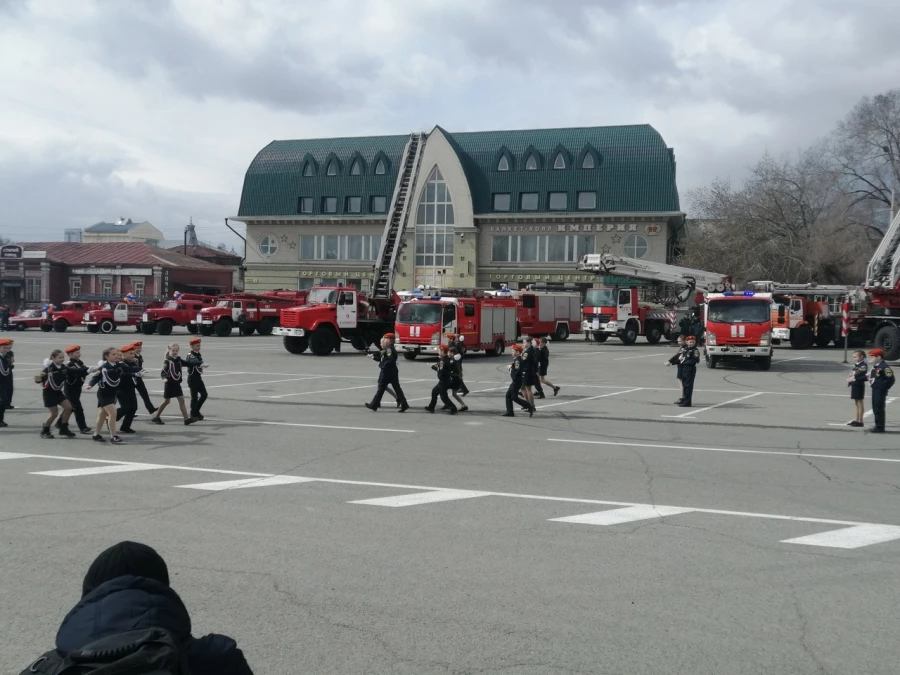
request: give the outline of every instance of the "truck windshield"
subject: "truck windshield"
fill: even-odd
[[[336,304],[336,299],[337,291],[334,289],[315,289],[309,292],[307,300],[308,304],[318,303],[329,304]]]
[[[401,304],[397,314],[396,322],[404,324],[426,324],[431,325],[440,323],[442,315],[442,308],[440,304],[434,303],[408,302]]]
[[[177,309],[178,307],[178,303],[174,301],[167,301],[163,306],[163,308],[168,309]]]
[[[616,291],[613,289],[587,289],[584,302],[585,306],[616,306]]]
[[[225,300],[221,300],[217,302],[216,306],[219,307],[230,307],[231,305],[231,301]]]
[[[766,300],[735,300],[724,299],[711,301],[708,308],[708,321],[718,323],[764,323],[770,320],[770,303]]]

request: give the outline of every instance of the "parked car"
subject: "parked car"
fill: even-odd
[[[42,320],[42,314],[40,310],[31,309],[21,310],[18,314],[9,318],[10,328],[21,331],[27,328],[39,328]]]

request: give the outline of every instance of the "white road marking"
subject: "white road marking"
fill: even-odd
[[[851,420],[845,423],[828,423],[828,426],[848,426],[849,422],[855,420]],[[864,418],[874,415],[874,410],[870,409],[864,413],[863,418]],[[895,401],[895,398],[890,397],[886,399],[885,406],[889,405]]]
[[[678,507],[645,505],[619,509],[615,509],[578,515],[566,517],[550,519],[551,522],[561,522],[581,524],[609,526],[640,521],[657,519],[666,516],[692,512],[692,509]]]
[[[829,547],[845,549],[853,549],[900,539],[900,527],[891,525],[861,524],[852,527],[829,531],[817,534],[783,540],[782,543]]]
[[[218,491],[247,488],[265,487],[310,482],[314,482],[315,479],[295,476],[278,475],[264,478],[247,478],[227,481],[193,484],[175,486],[178,488],[197,489],[201,490]]]
[[[389,507],[403,507],[481,497],[491,495],[491,493],[465,490],[438,490],[390,497],[352,501],[348,503],[355,504]]]
[[[494,491],[478,491],[479,496],[490,496],[552,502],[597,505],[628,508],[637,507],[660,510],[671,508],[684,508],[698,513],[792,522],[801,522],[845,526],[851,528],[858,526],[890,527],[900,530],[900,526],[811,517],[737,511],[696,507],[672,507],[628,502],[514,493]],[[448,493],[469,493],[473,491],[442,487],[314,477],[302,477],[318,482],[420,491]],[[261,473],[174,465],[152,465],[157,468],[217,474],[263,478],[275,477],[282,474]],[[29,454],[28,458],[35,458],[94,463],[106,465],[115,464],[129,467],[135,463],[113,460],[63,456]],[[814,545],[829,546],[828,542]]]
[[[271,399],[278,399],[295,396],[302,396],[355,390],[364,389],[372,389],[373,391],[378,387],[374,381],[369,384],[352,387],[341,388],[304,392],[295,392],[279,395],[262,395],[258,398]],[[407,383],[413,383],[427,381],[424,379],[411,380],[401,381],[401,387]]]
[[[580,444],[589,444],[622,447],[630,447],[658,449],[684,450],[742,454],[755,454],[779,456],[829,459],[900,463],[900,458],[871,457],[861,456],[851,456],[795,452],[759,450],[724,448],[642,443],[584,440],[549,438],[548,442],[554,442]]]
[[[28,458],[33,455],[21,453],[0,452],[0,460],[11,459],[17,459]]]
[[[82,467],[82,468],[37,472],[29,472],[33,475],[37,475],[59,477],[70,477],[119,473],[160,469],[165,468],[163,465],[130,463],[125,464],[115,464],[104,466]]]
[[[315,428],[358,431],[387,432],[390,433],[416,433],[416,430],[394,429],[361,427],[295,423],[252,420],[242,420],[234,419],[205,417],[206,420],[220,422],[246,424],[255,424],[271,426],[281,426],[305,428]],[[180,416],[173,415],[176,419],[181,419]]]
[[[289,382],[303,381],[308,380],[325,378],[330,376],[324,375],[319,375],[317,376],[307,376],[287,379],[266,381],[230,383],[221,385],[213,385],[207,386],[207,389],[244,386],[249,387],[257,385],[262,385]],[[152,392],[159,394],[164,393],[162,390]]]
[[[689,418],[694,415],[710,410],[751,398],[761,395],[763,392],[756,392],[751,394],[726,401],[710,406],[704,408],[694,409],[688,412],[677,415],[663,415],[662,417],[677,419]]]
[[[847,399],[847,394],[832,394],[818,393],[796,392],[772,391],[760,391],[756,393],[774,396],[789,396],[822,397]],[[731,390],[701,389],[695,388],[693,392],[736,394],[746,393],[746,390]],[[595,388],[620,388],[624,385],[606,385],[568,384],[568,383],[563,386],[570,387]],[[681,392],[681,387],[665,387],[643,386],[642,388],[648,391],[668,391]]]
[[[664,353],[655,353],[653,354],[645,354],[637,356],[623,357],[618,358],[614,359],[615,361],[624,360],[638,359],[643,358],[654,357],[668,355]]]
[[[484,389],[474,390],[470,390],[469,394],[474,393],[480,393],[493,391],[504,390],[508,388],[508,384],[506,387],[496,387]],[[431,397],[429,394],[429,396],[413,398],[407,399],[408,402],[428,400],[430,401]],[[451,394],[448,392],[448,396]],[[401,381],[401,385],[403,384]]]
[[[644,389],[639,387],[622,391],[615,392],[579,399],[572,401],[565,401],[537,406],[536,405],[536,410],[542,410],[547,408],[570,404],[577,403],[608,397],[616,396],[622,394],[632,393]]]
[[[807,359],[809,357],[794,357],[796,358],[784,359],[774,359],[773,361],[773,365],[780,363],[784,363],[794,361]]]

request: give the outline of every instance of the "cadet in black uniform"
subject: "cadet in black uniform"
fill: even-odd
[[[541,398],[545,398],[540,383],[550,386],[553,390],[554,397],[558,394],[560,387],[555,385],[545,378],[548,372],[550,353],[547,344],[547,338],[538,338],[536,349],[538,360],[538,384],[536,385]]]
[[[462,377],[462,358],[457,350],[456,343],[452,343],[449,348],[449,356],[451,363],[451,377],[450,390],[452,397],[459,405],[460,412],[468,411],[468,407],[460,396],[460,392],[464,385]]]
[[[135,380],[136,390],[143,402],[148,413],[152,415],[156,412],[156,408],[150,399],[148,391],[145,382],[140,377]],[[135,347],[135,357],[140,370],[144,371],[144,360],[142,354],[142,341],[136,341],[131,344]]]
[[[850,392],[850,396],[855,405],[855,420],[848,423],[848,426],[855,427],[863,427],[865,388],[868,377],[867,373],[868,369],[864,351],[854,351],[855,362],[847,381]]]
[[[522,359],[523,346],[516,344],[512,346],[513,352],[513,360],[509,367],[510,373],[511,381],[506,394],[506,412],[501,416],[506,417],[514,417],[513,407],[513,403],[519,404],[529,412],[529,416],[533,416],[534,409],[529,402],[521,397],[526,367]]]
[[[448,396],[448,392],[450,388],[452,379],[452,362],[448,355],[449,350],[446,345],[440,345],[440,358],[438,363],[431,366],[432,369],[437,371],[438,379],[438,383],[432,390],[431,402],[424,408],[429,412],[434,413],[438,395],[442,402],[447,408],[451,415],[457,414],[458,410]]]
[[[686,344],[681,361],[682,371],[683,401],[679,403],[679,407],[691,407],[692,403],[692,396],[697,367],[701,359],[700,351],[696,347],[696,337],[692,335],[686,336]]]
[[[11,386],[13,378],[13,372],[14,366],[10,357],[10,351],[14,341],[11,339],[0,339],[0,428],[8,427],[4,420],[5,412],[10,406],[11,396]]]
[[[683,369],[683,363],[684,353],[686,348],[685,344],[685,340],[683,336],[679,335],[677,339],[678,349],[676,353],[668,360],[666,364],[667,366],[676,365],[677,367],[676,377],[681,387],[681,396],[674,403],[677,405],[681,404],[684,400]]]
[[[81,401],[81,395],[85,380],[89,372],[88,368],[81,360],[81,348],[77,345],[71,345],[64,350],[69,359],[65,383],[63,391],[72,408],[72,413],[75,418],[77,426],[82,434],[88,434],[93,431],[87,425],[83,407]],[[58,429],[62,421],[57,421]]]
[[[43,405],[48,411],[48,417],[44,423],[40,434],[41,438],[50,439],[55,438],[50,429],[59,414],[59,408],[63,408],[58,428],[61,436],[70,437],[76,437],[68,428],[68,421],[72,411],[72,407],[65,397],[63,390],[69,370],[65,362],[65,351],[57,349],[52,351],[49,359],[45,360],[43,372],[35,379],[42,384]]]
[[[196,420],[204,420],[200,410],[208,397],[203,377],[205,366],[200,350],[202,339],[197,337],[189,339],[190,350],[184,360],[188,370],[188,384],[191,396],[190,417]]]
[[[122,370],[119,364],[122,358],[122,354],[118,349],[111,347],[103,351],[103,360],[85,390],[89,390],[99,385],[97,393],[98,409],[98,414],[93,436],[93,440],[99,442],[106,442],[101,434],[104,424],[108,424],[111,436],[110,441],[114,443],[121,443],[122,439],[117,435],[116,414],[116,395],[122,379]]]
[[[458,367],[458,381],[459,385],[458,390],[459,394],[464,397],[469,393],[469,391],[463,380],[463,371],[462,362],[467,354],[467,349],[464,343],[464,336],[451,334],[447,336],[451,341],[448,347],[455,348],[459,358],[455,359]]]
[[[524,374],[523,383],[523,390],[524,398],[528,401],[530,409],[534,408],[534,394],[532,388],[536,383],[538,378],[538,370],[537,355],[530,336],[523,336],[524,348],[521,357]],[[528,411],[533,414],[533,410]]]
[[[891,368],[884,360],[884,352],[880,349],[874,349],[868,352],[876,361],[872,367],[870,379],[872,390],[872,407],[876,425],[870,430],[874,433],[885,433],[886,403],[887,393],[895,383],[895,377]]]
[[[185,405],[182,386],[183,372],[183,361],[179,355],[180,347],[177,343],[168,346],[166,357],[163,363],[160,375],[164,383],[164,401],[157,409],[155,414],[151,417],[150,422],[159,425],[164,424],[161,418],[162,413],[172,399],[177,399],[184,421],[185,425],[192,424],[195,420],[190,417]]]
[[[119,364],[122,374],[116,396],[119,406],[116,416],[116,421],[122,420],[119,432],[131,434],[136,432],[130,427],[138,409],[136,389],[136,383],[142,376],[141,369],[136,359],[134,344],[121,347],[123,359]]]
[[[400,412],[405,412],[409,407],[399,382],[399,373],[397,361],[398,355],[394,345],[395,333],[388,333],[383,336],[380,344],[381,348],[379,352],[370,354],[370,357],[379,361],[379,369],[378,386],[372,401],[364,404],[369,409],[375,411],[380,407],[382,398],[388,387],[392,387],[396,397]]]

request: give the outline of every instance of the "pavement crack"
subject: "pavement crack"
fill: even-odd
[[[827,479],[828,482],[833,482],[835,479],[826,473],[814,463],[805,457],[801,456],[797,456],[799,460],[806,463],[811,467],[817,471],[820,475]]]
[[[800,644],[806,653],[816,666],[818,672],[824,675],[830,675],[830,671],[825,666],[815,653],[809,643],[809,619],[802,609],[801,602],[794,585],[789,585],[789,589],[792,597],[794,609],[798,617],[800,624],[798,629],[800,633]]]

